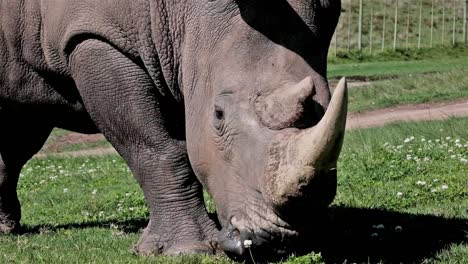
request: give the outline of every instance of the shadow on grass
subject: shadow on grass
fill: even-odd
[[[22,226],[20,230],[17,233],[21,235],[28,234],[40,234],[46,230],[52,232],[59,230],[66,229],[75,229],[98,228],[111,228],[111,225],[117,225],[119,229],[126,233],[137,233],[141,231],[148,223],[148,219],[144,218],[138,218],[121,221],[116,219],[103,221],[93,221],[81,223],[74,223],[58,225],[48,225],[26,226]]]
[[[332,207],[330,221],[317,226],[319,231],[314,233],[313,240],[302,244],[303,248],[297,253],[304,254],[312,251],[321,253],[326,263],[376,263],[381,261],[385,263],[422,263],[425,259],[433,257],[439,251],[450,246],[450,245],[468,243],[468,219],[453,219],[429,215],[410,214],[384,210],[341,207]],[[81,223],[75,223],[55,226],[43,225],[22,228],[21,234],[39,234],[43,230],[54,231],[62,229],[81,229],[98,227],[110,228],[111,224],[117,224],[122,231],[129,233],[136,233],[146,226],[148,219],[138,218],[125,221],[112,220]]]
[[[422,263],[425,259],[433,257],[437,252],[454,244],[468,243],[468,219],[453,219],[429,215],[422,215],[403,213],[385,210],[342,207],[333,207],[331,211],[331,220],[321,228],[319,234],[314,238],[314,242],[308,243],[308,251],[320,252],[327,263],[375,263],[381,261],[385,263]]]
[[[126,220],[113,219],[102,221],[93,221],[78,223],[73,223],[57,225],[51,225],[23,226],[16,233],[21,235],[26,234],[40,234],[45,230],[53,232],[58,230],[65,229],[75,229],[98,228],[110,228],[114,225],[118,226],[118,229],[126,233],[138,233],[142,232],[147,225],[149,220],[148,218],[135,218]],[[217,217],[215,213],[209,213],[209,217],[213,220],[220,230],[220,226]]]

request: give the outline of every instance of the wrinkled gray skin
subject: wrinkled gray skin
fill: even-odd
[[[286,153],[293,144],[282,142],[298,136],[301,130],[316,125],[328,107],[330,96],[326,78],[326,56],[331,37],[339,16],[340,0],[189,0],[41,0],[0,0],[0,232],[7,233],[18,229],[21,213],[16,191],[19,172],[22,167],[41,147],[54,126],[84,133],[102,132],[126,161],[143,190],[150,212],[150,222],[134,249],[141,254],[212,253],[220,248],[229,253],[241,255],[245,253],[242,241],[252,239],[254,248],[265,246],[272,251],[281,252],[286,244],[300,236],[310,223],[303,224],[297,216],[313,215],[332,201],[336,187],[336,160],[343,137],[333,136],[329,141],[335,145],[328,156],[329,164],[300,172],[316,176],[293,181],[288,186],[284,164],[296,150]],[[200,181],[210,191],[217,206],[221,232],[209,217],[204,206]]]

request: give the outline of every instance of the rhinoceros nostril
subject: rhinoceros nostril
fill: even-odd
[[[225,251],[227,255],[239,256],[243,256],[245,252],[245,248],[243,244],[243,241],[240,234],[239,230],[231,226],[222,229],[218,237],[218,242],[220,247]]]

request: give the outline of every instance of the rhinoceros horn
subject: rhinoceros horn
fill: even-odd
[[[347,83],[344,77],[338,84],[325,114],[318,124],[313,127],[305,129],[287,129],[281,132],[273,142],[269,150],[269,159],[267,167],[266,183],[264,191],[266,197],[272,204],[276,208],[281,208],[288,204],[291,198],[300,197],[308,194],[304,194],[317,177],[325,177],[330,174],[329,172],[335,170],[338,157],[341,150],[345,129],[347,110]]]
[[[314,84],[311,77],[307,77],[307,78],[287,89],[278,89],[264,97],[260,97],[255,103],[255,110],[262,123],[271,129],[276,130],[280,130],[289,127],[296,127],[304,117],[305,110],[305,106],[307,99],[312,97],[315,93]]]

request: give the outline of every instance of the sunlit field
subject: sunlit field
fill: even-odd
[[[466,244],[468,196],[468,130],[468,118],[434,122],[394,124],[386,127],[351,131],[347,134],[339,166],[339,182],[338,193],[330,212],[330,221],[324,225],[315,242],[310,245],[310,255],[292,257],[283,263],[318,263],[325,261],[330,263],[355,262],[387,262],[466,263],[468,259],[468,248]],[[171,258],[134,256],[130,251],[147,221],[148,213],[141,191],[121,158],[111,155],[98,157],[62,158],[38,158],[29,162],[22,172],[18,190],[23,207],[23,217],[24,231],[19,235],[4,236],[0,238],[0,262],[29,263],[115,263],[232,263],[226,257],[190,256]],[[210,210],[214,209],[209,197]],[[251,252],[255,259],[255,248]]]

